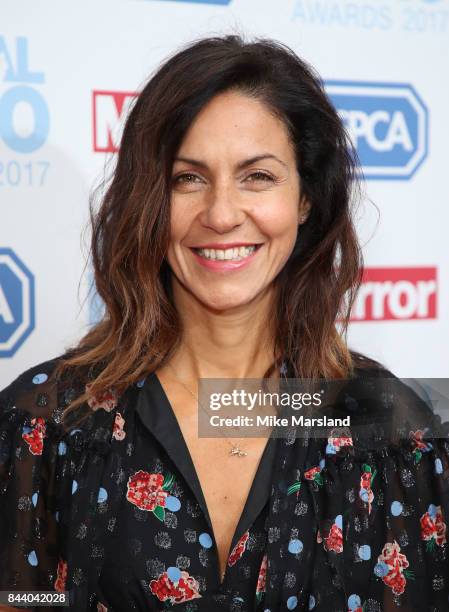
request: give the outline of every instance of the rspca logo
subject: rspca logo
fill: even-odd
[[[35,307],[34,276],[12,250],[8,248],[1,248],[0,253],[0,357],[12,357],[34,329],[35,325]]]
[[[424,103],[414,88],[407,84],[397,84],[331,81],[326,81],[325,88],[348,132],[359,157],[363,176],[367,179],[400,180],[407,180],[411,178],[426,158],[428,151],[428,111]]]

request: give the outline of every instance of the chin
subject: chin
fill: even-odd
[[[251,301],[251,296],[243,300],[241,296],[237,299],[230,299],[229,296],[225,296],[221,299],[218,298],[211,301],[210,296],[205,300],[201,300],[206,307],[212,310],[225,312],[226,311],[243,307]]]

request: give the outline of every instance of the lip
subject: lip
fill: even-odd
[[[189,248],[211,248],[216,249],[225,250],[229,248],[233,248],[242,246],[246,246],[259,245],[264,243],[246,242],[231,242],[229,243],[210,243],[203,245],[193,245]]]
[[[260,243],[255,250],[251,254],[241,261],[221,260],[209,260],[199,255],[194,249],[195,247],[190,247],[190,250],[198,263],[207,269],[218,272],[225,272],[239,270],[248,266],[252,263],[254,259],[262,248],[264,243]],[[207,248],[206,246],[201,248]]]

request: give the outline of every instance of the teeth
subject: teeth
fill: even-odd
[[[231,248],[225,250],[215,249],[196,249],[197,253],[208,259],[215,260],[225,260],[238,261],[248,256],[253,253],[256,247],[254,245],[247,247],[243,246],[239,247]]]

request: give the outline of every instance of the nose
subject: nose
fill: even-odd
[[[223,180],[213,186],[205,198],[204,209],[200,216],[200,220],[203,225],[219,233],[225,233],[242,224],[246,217],[242,196],[232,181]]]

